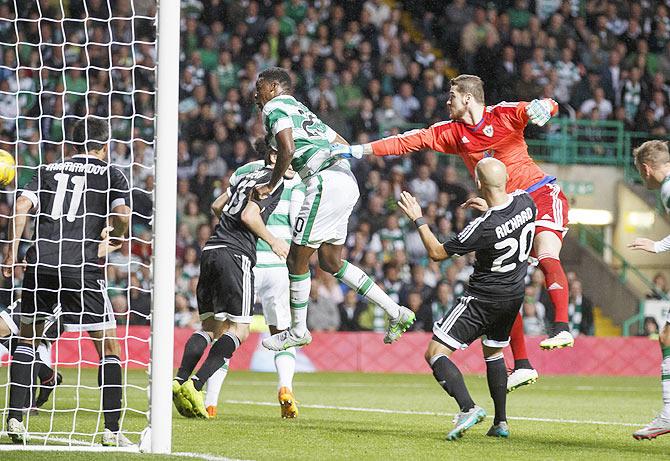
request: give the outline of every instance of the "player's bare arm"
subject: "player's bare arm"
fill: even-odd
[[[471,197],[459,207],[466,209],[474,209],[483,212],[487,211],[489,207],[485,199],[481,197]]]
[[[408,217],[414,221],[417,226],[422,241],[428,252],[429,257],[435,261],[441,261],[449,257],[443,246],[434,235],[425,221],[421,221],[422,217],[422,211],[420,206],[415,198],[410,193],[403,191],[398,205]]]
[[[120,205],[113,208],[110,217],[110,221],[113,228],[109,233],[110,238],[114,239],[124,237],[128,230],[130,221],[131,211],[127,205]]]
[[[241,220],[254,234],[268,243],[275,254],[284,259],[287,257],[289,249],[288,244],[284,241],[273,236],[271,232],[267,228],[261,216],[261,210],[258,204],[251,199],[247,204],[241,215]]]
[[[273,173],[269,183],[257,186],[256,190],[260,198],[263,199],[269,195],[285,174],[292,161],[295,150],[295,145],[292,133],[292,128],[286,128],[276,134],[277,148],[277,158],[276,163],[273,169]]]
[[[228,192],[226,191],[217,198],[212,204],[210,208],[213,214],[218,218],[220,218],[224,207],[227,202],[229,198]]]
[[[11,242],[5,257],[3,264],[2,272],[4,277],[8,278],[12,277],[13,267],[16,263],[21,236],[23,235],[28,218],[28,213],[33,209],[33,204],[31,200],[24,196],[18,196],[15,206],[15,214],[13,218],[8,221],[8,240]]]
[[[632,242],[626,246],[630,249],[640,251],[646,251],[654,254],[670,250],[670,235],[659,241],[650,240],[652,239],[638,237]]]

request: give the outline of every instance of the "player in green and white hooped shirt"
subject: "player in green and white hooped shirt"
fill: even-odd
[[[265,319],[272,334],[288,329],[291,322],[291,314],[289,304],[289,280],[286,262],[277,256],[266,242],[259,238],[257,245],[257,263],[253,269],[254,277],[255,298],[261,302]],[[283,239],[290,244],[294,224],[305,197],[305,187],[300,178],[290,167],[284,176],[284,188],[278,205],[268,219],[266,226],[275,237]],[[297,417],[298,409],[292,390],[292,385],[295,368],[295,348],[289,348],[283,351],[275,351],[275,364],[278,375],[278,396],[282,417],[291,418]],[[205,398],[205,404],[210,417],[214,417],[221,387],[227,374],[229,362],[216,372],[207,382],[207,392]],[[229,179],[231,187],[237,184],[242,177],[265,166],[265,161],[261,160],[248,163],[238,168]],[[261,142],[256,145],[257,152],[265,157],[265,143]],[[269,153],[269,163],[274,164],[276,160],[276,153]],[[219,209],[212,209],[216,214],[220,213]]]
[[[661,141],[647,141],[633,151],[636,166],[648,189],[660,189],[663,202],[666,212],[670,213],[670,153],[667,142]],[[662,392],[664,406],[659,415],[646,426],[632,434],[635,439],[652,439],[660,435],[670,433],[670,312],[660,333],[659,338],[662,354],[661,374]],[[657,253],[670,250],[670,235],[656,242],[646,238],[636,238],[628,247],[634,250],[641,250],[653,253]]]
[[[305,106],[291,96],[291,80],[287,71],[280,68],[270,68],[261,72],[256,83],[256,100],[261,112],[270,146],[278,152],[277,163],[269,184],[257,186],[257,190],[261,197],[268,193],[279,181],[290,164],[298,172],[306,186],[306,197],[295,224],[290,252],[287,259],[290,281],[290,297],[292,316],[291,329],[263,340],[263,345],[272,350],[282,350],[289,347],[310,344],[311,336],[307,330],[306,319],[311,283],[309,271],[309,258],[318,249],[320,267],[386,311],[390,319],[384,341],[391,344],[414,322],[415,317],[412,311],[397,304],[360,269],[341,258],[342,251],[347,232],[348,219],[359,197],[358,185],[347,161],[331,155],[329,146],[333,142],[347,142],[321,121]]]

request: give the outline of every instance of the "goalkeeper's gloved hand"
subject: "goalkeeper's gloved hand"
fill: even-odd
[[[364,145],[346,145],[337,143],[330,145],[330,151],[332,156],[338,156],[345,159],[351,158],[355,158],[360,159],[364,154]]]
[[[557,103],[550,99],[535,99],[526,106],[526,112],[529,118],[530,122],[538,126],[544,126],[550,119]]]

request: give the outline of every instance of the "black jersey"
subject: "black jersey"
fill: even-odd
[[[525,289],[524,279],[527,272],[528,258],[532,248],[537,210],[532,198],[524,191],[519,190],[511,194],[509,203],[493,207],[467,225],[462,232],[444,244],[445,251],[451,255],[462,255],[475,250],[476,258],[474,272],[470,278],[468,292],[481,299],[490,300],[509,300],[523,296]]]
[[[30,199],[38,213],[32,245],[26,255],[29,271],[39,267],[40,272],[55,273],[70,277],[102,278],[102,266],[97,255],[101,232],[107,224],[107,218],[115,207],[129,204],[129,188],[128,181],[120,170],[95,157],[88,155],[76,155],[62,162],[43,165],[37,170],[31,180],[21,191],[21,195]]]
[[[258,237],[245,226],[241,219],[241,215],[249,200],[256,202],[260,208],[262,220],[266,223],[268,218],[276,207],[280,199],[283,188],[283,181],[279,183],[268,197],[262,200],[255,198],[254,189],[257,185],[269,182],[272,175],[272,168],[263,168],[243,176],[237,184],[229,189],[229,197],[224,208],[219,222],[216,226],[213,234],[207,242],[204,248],[220,245],[247,256],[254,266],[256,262],[256,246]]]

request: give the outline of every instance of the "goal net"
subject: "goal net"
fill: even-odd
[[[151,333],[157,318],[151,307],[157,302],[156,289],[161,285],[163,302],[170,297],[170,258],[153,260],[157,247],[153,229],[166,227],[164,249],[171,238],[170,218],[174,227],[174,209],[160,220],[155,220],[156,168],[156,130],[161,133],[160,118],[156,116],[158,54],[157,37],[159,1],[153,0],[0,0],[0,147],[15,156],[15,181],[0,191],[0,234],[4,256],[9,249],[8,220],[14,216],[16,198],[40,166],[64,160],[75,152],[69,135],[73,125],[86,116],[97,116],[109,123],[109,163],[123,171],[128,181],[132,215],[127,238],[119,249],[103,256],[107,302],[115,317],[121,352],[122,388],[120,427],[124,435],[144,449],[163,452],[170,451],[171,400],[167,392],[172,364],[171,304],[162,306],[163,330],[161,363],[161,380],[151,359],[158,346]],[[24,405],[23,421],[31,438],[29,447],[52,447],[56,449],[99,449],[104,426],[103,395],[98,383],[99,356],[86,332],[63,332],[56,314],[53,328],[42,335],[33,366],[33,386]],[[13,278],[0,281],[0,333],[3,321],[14,329],[19,317],[12,309],[20,309],[21,289],[25,268],[15,266]],[[6,439],[9,404],[11,344],[6,341],[0,351],[0,407],[3,411],[0,426],[0,450],[17,448]],[[37,214],[51,211],[39,209],[33,210],[21,240],[18,261],[22,260],[32,243]],[[158,411],[169,440],[152,444],[150,428]],[[173,28],[170,33],[178,36],[178,2],[163,9],[171,11]],[[87,211],[73,199],[61,220]],[[174,112],[166,117],[174,123],[164,141],[172,139],[176,145],[176,102]],[[173,152],[164,151],[164,170],[169,170]],[[62,383],[54,386],[47,369],[52,368],[54,378],[62,376]],[[151,404],[159,395],[169,411]],[[166,266],[160,272],[166,280],[159,282],[153,267]],[[162,180],[174,188],[174,178]],[[170,205],[169,190],[162,201]],[[77,184],[67,186],[68,191],[76,190]]]

